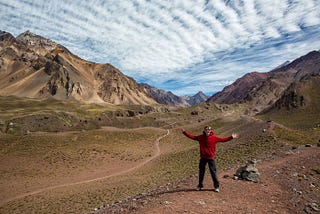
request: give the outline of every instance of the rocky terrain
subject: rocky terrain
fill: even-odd
[[[319,213],[320,209],[320,145],[317,147],[306,146],[291,149],[284,153],[275,153],[270,159],[258,160],[256,166],[259,171],[260,177],[258,182],[252,182],[241,180],[236,180],[234,174],[237,172],[235,168],[230,169],[219,172],[219,178],[222,186],[220,192],[216,193],[212,191],[210,176],[206,176],[205,181],[207,185],[202,191],[196,191],[197,175],[175,183],[170,183],[160,188],[147,193],[143,193],[132,198],[117,202],[115,204],[97,208],[92,213],[98,214],[111,213],[235,213],[239,214],[248,213],[306,213],[310,214],[315,213]]]

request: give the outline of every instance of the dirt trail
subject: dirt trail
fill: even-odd
[[[112,206],[98,211],[99,214],[110,213],[164,213],[168,214],[179,213],[234,213],[238,214],[257,213],[311,213],[320,213],[320,174],[312,169],[320,169],[320,147],[301,147],[299,148],[273,157],[258,163],[257,167],[261,175],[259,183],[255,183],[232,179],[236,169],[232,169],[219,172],[221,188],[219,193],[213,192],[212,183],[211,179],[207,170],[204,184],[206,189],[199,191],[195,191],[195,187],[197,183],[197,176],[185,180],[164,189],[159,189],[143,197],[133,199],[121,204]]]
[[[157,157],[161,154],[160,145],[159,147],[160,141],[161,139],[169,135],[170,133],[169,129],[166,129],[167,133],[157,138],[154,144],[155,150],[153,155],[147,159],[140,163],[132,167],[115,173],[109,174],[105,176],[99,177],[92,179],[75,182],[67,183],[59,185],[49,187],[40,189],[13,197],[8,199],[1,202],[0,205],[1,206],[11,201],[12,201],[29,196],[34,195],[51,190],[69,186],[72,186],[102,180],[109,178],[129,173],[142,167]],[[118,129],[116,130],[120,130],[122,129]]]

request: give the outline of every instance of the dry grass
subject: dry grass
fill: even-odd
[[[166,132],[161,130],[147,128],[143,130],[114,131],[98,130],[94,130],[82,132],[74,132],[59,134],[49,133],[35,134],[24,136],[5,135],[0,139],[1,157],[0,163],[1,171],[1,186],[2,192],[0,198],[4,200],[26,192],[32,191],[50,186],[60,185],[64,183],[69,183],[87,180],[119,171],[119,167],[128,168],[140,162],[153,155],[154,149],[154,143],[157,138]]]
[[[85,213],[103,205],[110,204],[126,198],[193,175],[197,174],[199,153],[197,142],[191,140],[182,135],[180,131],[181,127],[195,134],[200,134],[204,125],[211,125],[218,136],[228,136],[234,131],[240,134],[240,138],[226,143],[218,144],[217,159],[219,169],[241,164],[249,159],[270,157],[274,152],[281,151],[292,145],[307,143],[301,139],[307,139],[309,143],[313,142],[315,135],[293,128],[287,129],[277,125],[273,130],[265,132],[263,130],[268,129],[268,123],[262,120],[248,117],[242,117],[241,112],[245,111],[245,106],[228,106],[209,104],[202,104],[193,108],[173,109],[167,113],[157,111],[132,117],[124,116],[112,116],[115,112],[124,110],[129,107],[112,107],[85,105],[81,106],[62,104],[55,101],[50,101],[49,105],[43,105],[34,100],[30,101],[18,100],[8,106],[0,104],[1,113],[5,112],[0,119],[5,120],[16,114],[23,115],[43,113],[44,109],[55,113],[63,109],[89,119],[105,115],[109,120],[102,121],[100,125],[106,125],[127,129],[90,129],[81,131],[32,133],[27,135],[11,134],[1,135],[0,142],[0,202],[26,193],[43,189],[37,193],[16,199],[1,205],[0,213]],[[158,138],[166,133],[166,129],[170,129],[170,135],[160,140],[161,155],[153,159],[142,167],[120,175],[113,175],[120,170],[129,169],[155,155],[155,143]],[[71,119],[60,114],[60,119],[71,126],[75,122]],[[141,107],[130,107],[131,111],[140,111]],[[90,182],[84,182],[91,179],[106,177]],[[46,190],[42,190],[48,187],[56,187]],[[67,184],[79,183],[75,185]]]

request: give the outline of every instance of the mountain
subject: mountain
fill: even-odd
[[[179,96],[175,95],[171,92],[165,91],[149,85],[145,83],[141,83],[140,85],[143,86],[147,94],[159,103],[161,104],[179,106],[181,107],[192,106],[196,105],[202,102],[205,102],[208,98],[208,96],[207,96],[202,92],[201,91],[196,94],[192,96]]]
[[[151,97],[159,103],[161,104],[179,106],[189,106],[188,102],[184,99],[183,98],[173,94],[173,93],[169,91],[169,92],[149,85],[145,83],[141,83],[140,86],[142,86],[144,89],[147,95]]]
[[[71,99],[85,102],[121,104],[130,104],[147,105],[156,104],[156,101],[146,94],[144,88],[137,83],[134,79],[123,74],[116,68],[110,64],[99,64],[86,61],[73,54],[66,48],[50,40],[34,34],[28,31],[15,38],[9,33],[0,30],[0,95],[5,96],[12,95],[20,97],[42,98],[53,97],[56,99],[63,100]]]
[[[274,104],[271,109],[267,109],[268,112],[269,110],[275,108],[280,109],[284,109],[290,111],[290,110],[305,106],[310,105],[310,103],[315,101],[320,101],[320,93],[319,89],[317,90],[318,87],[320,83],[320,75],[316,76],[307,76],[300,80],[300,81],[292,83],[284,92],[282,95]],[[320,104],[319,102],[317,102],[314,106],[316,109],[319,103]]]
[[[250,91],[254,90],[255,87],[259,85],[267,79],[270,75],[269,73],[265,73],[253,72],[251,73],[245,74],[244,76],[238,79],[232,84],[228,86],[225,87],[222,91],[215,94],[209,98],[208,98],[207,102],[213,102],[221,104],[228,104],[244,102],[247,95]]]
[[[207,101],[208,98],[210,98],[201,91],[198,92],[198,93],[192,96],[186,96],[182,97],[189,105],[193,106],[199,104],[199,103]]]
[[[314,81],[313,79],[317,77],[318,78],[320,74],[320,51],[313,51],[289,63],[286,63],[270,72],[264,73],[255,72],[247,74],[237,80],[232,84],[226,87],[220,92],[214,95],[208,99],[208,102],[225,103],[229,104],[234,103],[247,103],[249,106],[248,112],[257,113],[273,107],[283,99],[287,99],[282,97],[287,95],[294,85],[298,85],[303,81]]]
[[[288,59],[287,61],[286,61],[283,63],[279,65],[275,68],[272,70],[275,70],[285,66],[291,63],[290,62]]]

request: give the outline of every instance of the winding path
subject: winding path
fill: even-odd
[[[1,202],[0,206],[1,206],[9,202],[19,199],[29,196],[38,194],[47,191],[64,187],[71,186],[88,183],[96,181],[103,180],[108,178],[117,176],[125,174],[133,171],[138,169],[142,167],[157,157],[161,154],[160,145],[159,147],[160,141],[160,140],[169,135],[170,133],[169,129],[166,129],[167,133],[163,135],[156,139],[154,146],[155,148],[155,154],[144,161],[128,169],[127,169],[111,174],[105,176],[87,180],[85,180],[77,182],[67,183],[59,185],[49,187],[40,189],[13,197],[5,200]]]

